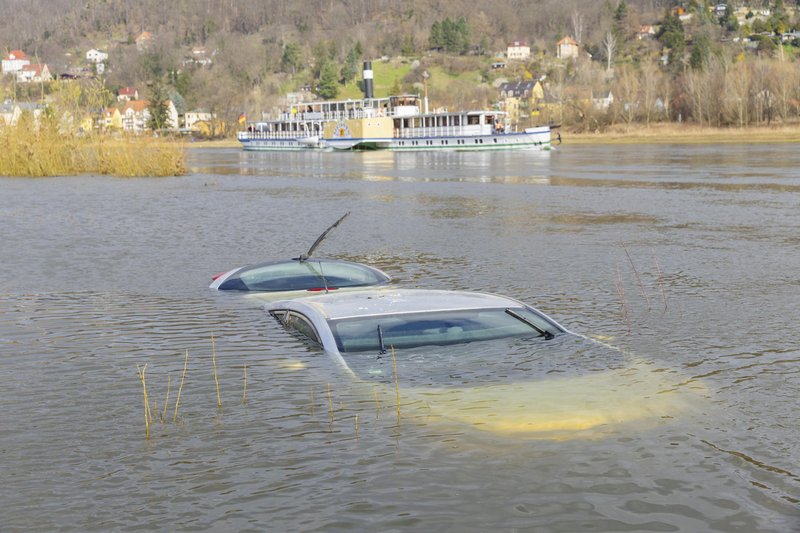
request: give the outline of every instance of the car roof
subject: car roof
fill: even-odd
[[[387,289],[365,289],[336,294],[332,293],[296,299],[272,302],[265,305],[267,311],[282,309],[288,309],[304,313],[315,312],[327,320],[357,317],[406,313],[495,308],[517,307],[524,306],[521,302],[507,297],[485,293],[463,291],[385,288]]]

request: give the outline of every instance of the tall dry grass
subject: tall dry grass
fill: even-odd
[[[3,126],[0,121],[0,175],[30,177],[63,176],[86,174],[94,174],[127,177],[150,176],[157,177],[183,175],[187,173],[185,144],[181,141],[147,136],[131,137],[124,136],[116,137],[103,134],[80,135],[61,131],[56,121],[43,115],[37,123],[23,115],[15,126]]]

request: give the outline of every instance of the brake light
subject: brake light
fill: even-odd
[[[328,290],[329,291],[337,290],[337,288],[335,287],[327,287],[329,288],[321,287],[316,287],[314,288],[310,288],[306,290],[309,292],[320,292]]]
[[[222,272],[217,274],[213,276],[212,277],[212,281],[215,281],[222,276],[228,272]]]

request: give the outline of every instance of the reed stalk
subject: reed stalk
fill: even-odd
[[[146,386],[145,373],[147,364],[146,363],[142,369],[137,364],[137,370],[140,381],[143,387],[144,414],[145,420],[146,438],[150,438],[150,409]]]
[[[373,397],[375,402],[376,410],[376,420],[379,419],[380,415],[380,403],[377,390],[373,388]]]
[[[247,365],[245,364],[243,368],[244,368],[244,383],[243,392],[242,405],[246,404],[247,400],[246,396],[247,390]]]
[[[620,269],[618,264],[616,268],[617,274],[617,280],[616,284],[618,293],[620,297],[621,305],[621,313],[627,324],[628,334],[632,333],[631,332],[631,328],[624,288],[622,281]]]
[[[329,412],[331,424],[334,420],[334,408],[332,400],[331,386],[329,382],[327,386],[327,391],[329,407]]]
[[[359,436],[358,413],[355,416],[355,435],[357,439]]]
[[[222,407],[220,393],[218,379],[217,368],[216,364],[215,347],[214,337],[215,336],[211,335],[212,351],[212,361],[214,374],[214,378],[217,396],[217,406],[219,410]]]
[[[184,382],[187,369],[188,361],[188,348],[186,352],[183,371],[180,384],[175,407],[173,419],[173,423],[177,421],[178,409],[181,396],[182,389]]]
[[[168,373],[168,382],[165,403],[162,412],[161,420],[162,424],[165,422],[168,406],[170,392],[171,378],[171,377]]]
[[[396,393],[397,415],[397,424],[400,425],[401,412],[401,408],[399,388],[399,384],[397,368],[397,364],[396,360],[394,347],[392,345],[391,349],[395,387]]]
[[[648,307],[648,312],[651,308],[650,301],[644,288],[641,278],[639,274],[624,242],[623,241],[622,246],[629,261],[634,273],[640,288],[641,293],[644,298],[646,302]]]
[[[664,312],[668,311],[667,310],[667,299],[663,283],[663,276],[662,271],[654,253],[653,254],[653,259],[655,264],[657,275],[657,280],[662,297],[664,305]]]

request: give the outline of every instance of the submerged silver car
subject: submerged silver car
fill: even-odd
[[[391,278],[379,269],[359,263],[332,259],[313,258],[303,259],[300,258],[267,262],[236,268],[213,277],[211,289],[227,291],[249,291],[279,293],[292,292],[306,293],[291,296],[305,295],[309,292],[333,291],[345,288],[361,288],[387,284]]]
[[[573,437],[582,432],[604,430],[622,423],[647,419],[656,423],[685,409],[687,395],[677,392],[706,390],[696,382],[677,386],[672,375],[598,341],[571,332],[535,308],[508,297],[474,292],[385,288],[270,302],[264,308],[288,329],[319,346],[358,382],[386,386],[398,381],[406,409],[413,406],[428,416],[466,422],[478,428],[498,433],[551,438]]]

